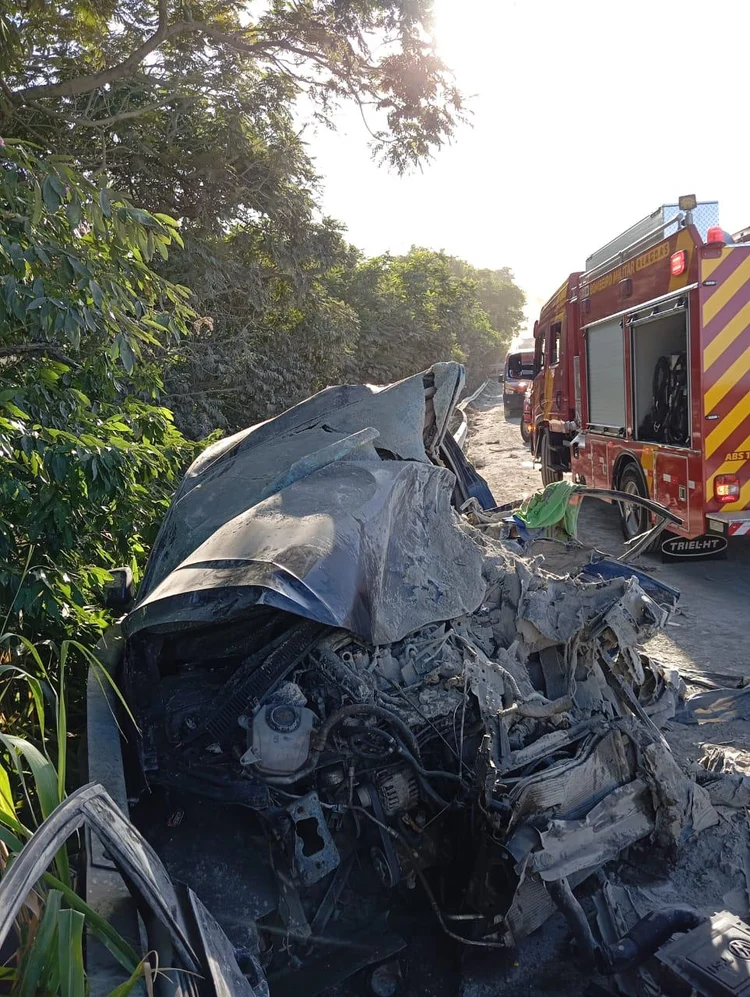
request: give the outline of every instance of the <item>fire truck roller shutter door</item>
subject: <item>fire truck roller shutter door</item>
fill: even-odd
[[[624,428],[626,423],[625,406],[624,339],[621,321],[618,317],[597,323],[586,329],[586,341],[589,403],[589,424],[618,431]]]

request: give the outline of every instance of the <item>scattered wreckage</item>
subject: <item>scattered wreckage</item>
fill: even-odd
[[[116,674],[137,726],[118,710],[123,737],[109,721],[100,687],[89,687],[89,775],[109,789],[174,881],[183,882],[216,921],[248,988],[206,989],[205,993],[320,994],[367,968],[373,993],[396,993],[403,951],[425,919],[460,950],[511,948],[561,909],[593,970],[615,976],[646,960],[678,930],[713,931],[696,912],[680,908],[652,913],[623,938],[596,939],[573,890],[625,850],[643,841],[669,859],[686,839],[718,821],[708,790],[681,771],[659,728],[675,714],[684,689],[679,678],[637,649],[666,623],[679,593],[626,564],[600,556],[574,576],[553,576],[515,540],[493,538],[481,525],[500,519],[486,485],[464,458],[447,429],[464,381],[460,365],[448,363],[394,385],[331,387],[279,416],[210,447],[188,471],[157,538],[137,602],[122,622],[122,640],[113,642]],[[120,917],[111,855],[95,847],[89,860],[89,900]],[[160,964],[188,968],[168,931],[147,931],[147,944],[161,953]],[[456,508],[467,505],[481,514],[475,527]]]

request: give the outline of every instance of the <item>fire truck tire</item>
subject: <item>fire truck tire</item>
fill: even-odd
[[[531,441],[532,432],[530,428],[528,428],[522,413],[520,425],[520,431],[521,437],[524,443],[527,444]]]
[[[648,512],[644,507],[629,506],[625,503],[618,503],[622,531],[625,539],[629,540],[648,530],[651,525]],[[630,462],[625,467],[619,477],[618,490],[648,498],[648,488],[642,471],[639,465]]]
[[[544,430],[541,437],[540,444],[541,468],[542,482],[545,486],[553,482],[562,480],[564,474],[552,466],[553,462],[552,449],[550,443],[549,430]]]

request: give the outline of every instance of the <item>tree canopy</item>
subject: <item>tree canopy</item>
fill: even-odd
[[[442,252],[415,247],[408,254],[367,259],[347,241],[342,225],[320,214],[320,183],[299,130],[299,101],[324,125],[343,100],[358,104],[374,155],[399,172],[420,164],[451,138],[464,113],[463,100],[430,40],[431,0],[66,0],[7,0],[0,8],[0,235],[0,445],[4,458],[0,479],[0,600],[47,634],[67,620],[96,627],[104,618],[93,608],[102,570],[119,562],[139,568],[175,481],[201,438],[215,430],[233,430],[273,415],[312,392],[337,381],[389,381],[453,356],[466,362],[473,379],[494,363],[519,327],[523,298],[509,270],[479,270]]]
[[[36,140],[53,138],[85,157],[85,165],[132,176],[141,175],[139,160],[148,160],[155,182],[177,168],[192,175],[193,183],[177,193],[196,205],[194,183],[201,176],[203,191],[213,186],[216,172],[245,178],[247,145],[241,125],[243,115],[278,130],[278,110],[303,93],[324,121],[342,100],[355,100],[370,123],[374,153],[400,170],[417,164],[452,136],[464,102],[429,38],[431,4],[429,0],[278,0],[265,4],[231,0],[74,0],[59,5],[48,0],[7,0],[0,15],[0,63],[4,129]],[[212,143],[217,156],[206,162],[189,147],[191,133],[200,151]],[[162,133],[160,146],[153,143],[154,124]],[[228,153],[228,163],[222,163],[221,151]]]

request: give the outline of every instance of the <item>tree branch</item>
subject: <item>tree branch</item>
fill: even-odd
[[[133,110],[120,112],[105,118],[97,118],[93,119],[69,114],[49,108],[35,101],[25,100],[24,105],[52,117],[57,118],[84,127],[109,127],[125,120],[136,118],[149,111],[163,107],[167,103],[172,100],[179,99],[183,100],[190,99],[195,101],[196,97],[188,98],[177,93],[173,93],[158,100],[151,102]]]
[[[302,47],[286,39],[249,42],[239,35],[224,31],[208,23],[195,21],[180,21],[168,25],[167,0],[159,0],[159,17],[157,29],[122,62],[103,71],[55,83],[39,84],[16,91],[12,96],[15,106],[35,106],[32,102],[38,98],[75,97],[101,88],[120,79],[135,75],[139,67],[147,57],[169,39],[186,33],[199,33],[217,44],[224,45],[244,54],[271,58],[273,52],[284,52],[328,70],[343,80],[348,79],[347,65],[341,71],[328,64],[323,56],[312,47]],[[362,68],[373,69],[368,62]],[[64,112],[55,112],[58,117]],[[348,54],[351,59],[351,49]]]
[[[68,97],[77,96],[100,88],[121,78],[133,75],[144,60],[166,40],[171,37],[189,30],[197,30],[190,22],[178,22],[170,26],[168,22],[168,0],[158,0],[158,23],[156,31],[119,64],[103,71],[56,83],[35,85],[16,92],[14,100],[23,104],[38,97]]]
[[[10,346],[0,347],[0,361],[10,357],[21,359],[22,357],[36,354],[48,356],[75,368],[77,365],[67,354],[56,345],[47,343],[29,343]]]

